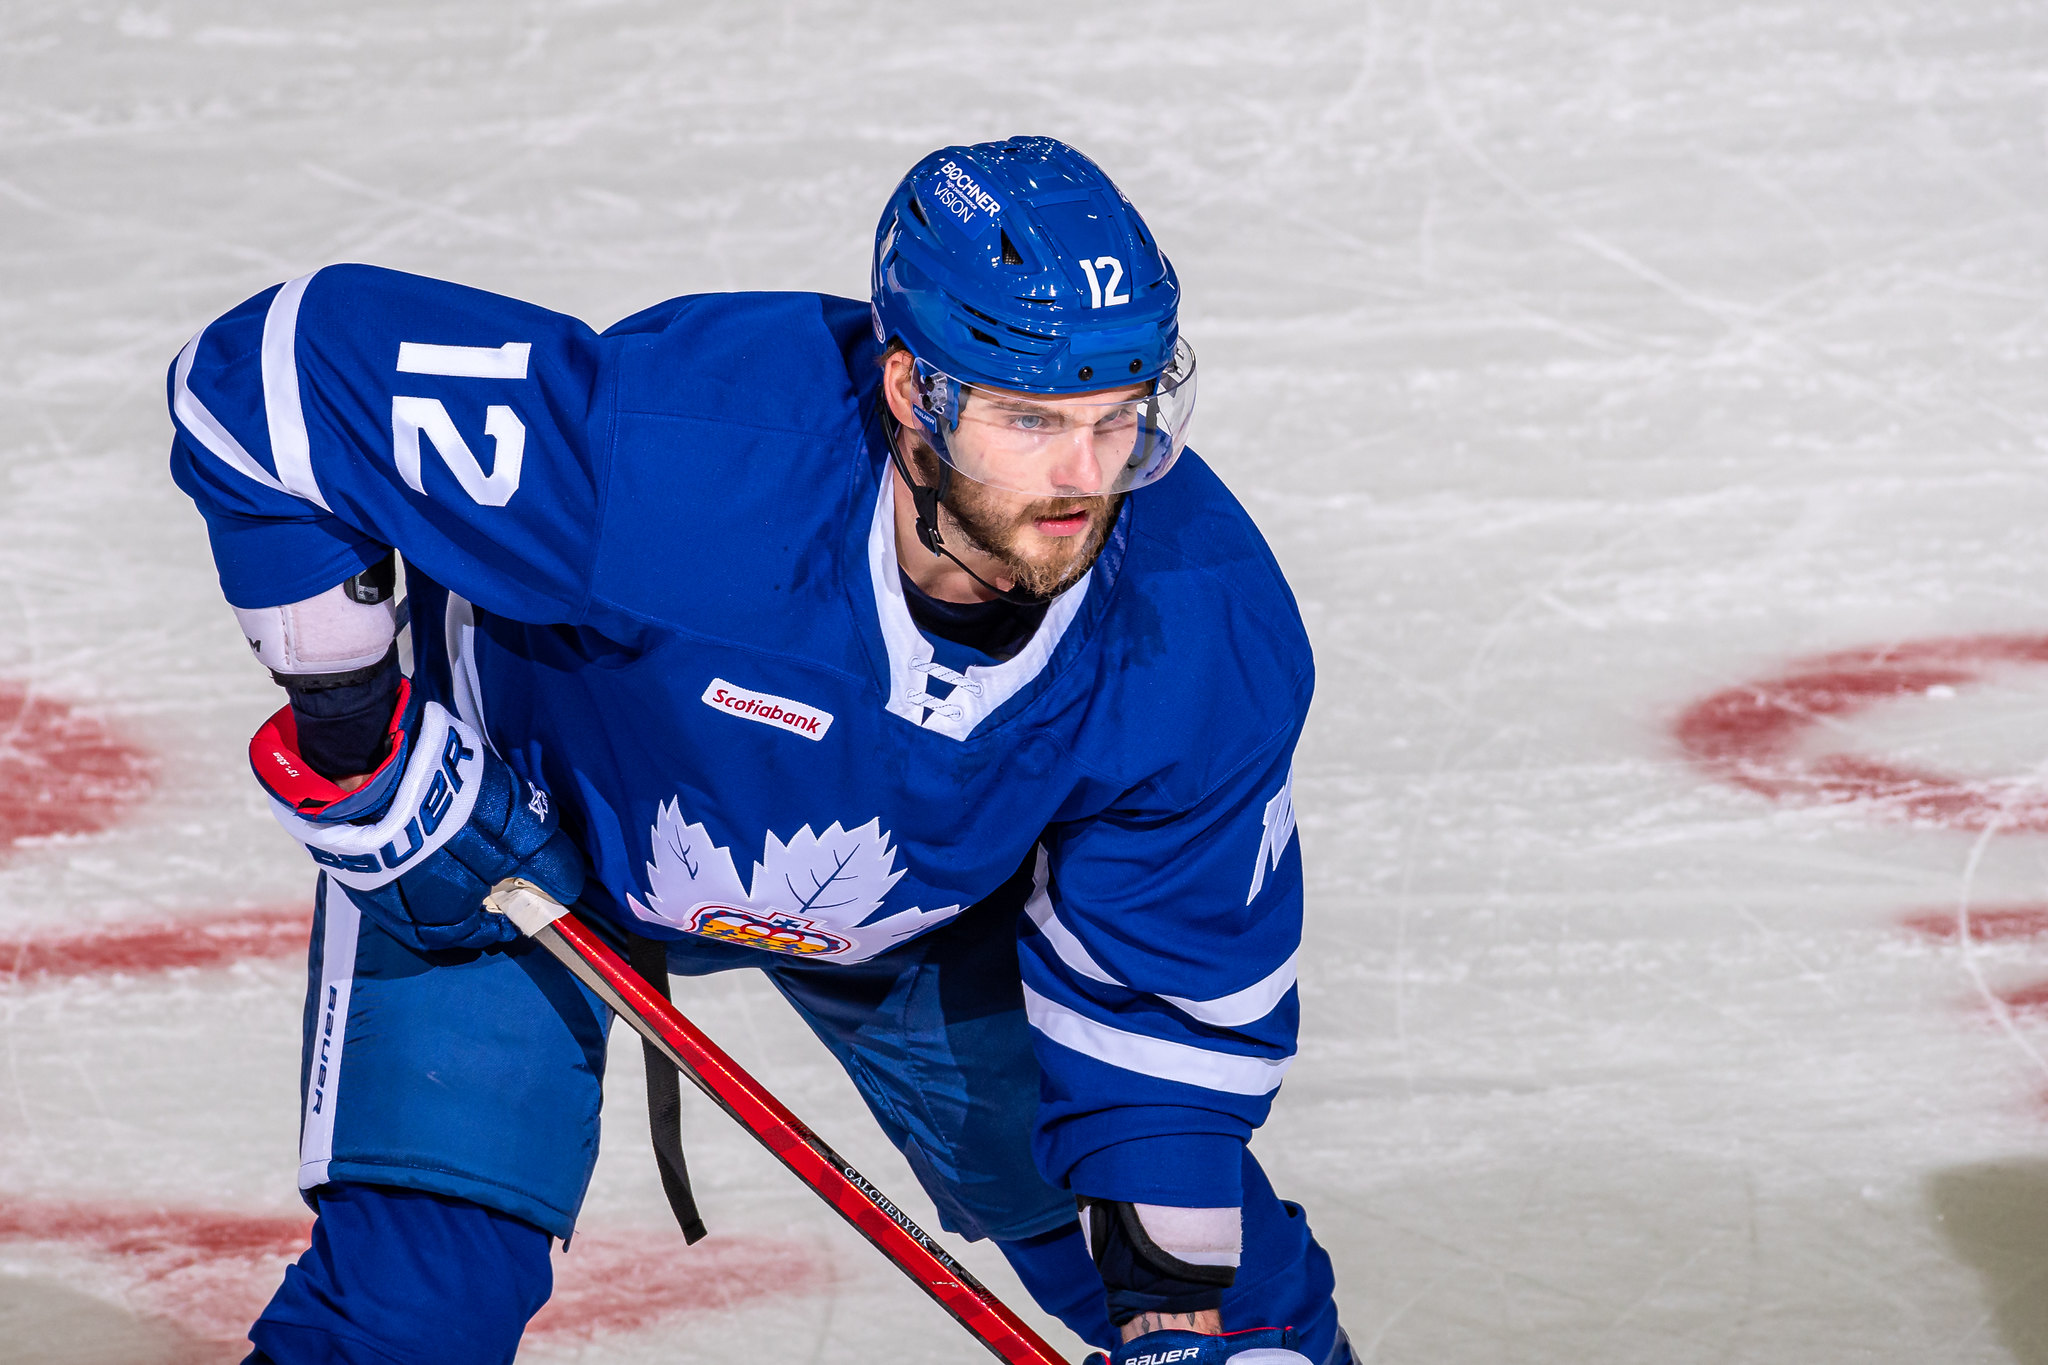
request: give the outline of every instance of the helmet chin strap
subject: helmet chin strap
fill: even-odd
[[[919,541],[928,551],[951,561],[971,578],[1001,600],[1022,606],[1042,605],[1047,599],[1017,590],[1000,588],[978,574],[945,545],[939,525],[939,508],[950,485],[953,469],[943,459],[937,487],[924,486],[914,477],[901,453],[899,437],[903,426],[885,406],[881,415],[894,467],[911,492],[915,514],[915,530]]]

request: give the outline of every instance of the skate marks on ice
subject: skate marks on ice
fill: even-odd
[[[2001,634],[1940,638],[1833,652],[1797,661],[1773,677],[1722,690],[1684,710],[1672,727],[1680,748],[1703,772],[1784,804],[1849,807],[1889,823],[1974,834],[1977,840],[2048,833],[2048,786],[2041,771],[2010,771],[2011,736],[2029,734],[2048,710],[2048,635]],[[1924,939],[1955,942],[1965,953],[1978,944],[2023,942],[2048,934],[2048,904],[1972,905],[1967,892],[1957,905],[1904,913],[1904,926]],[[2008,1004],[2032,1011],[2048,1006],[2048,985],[2009,995]]]
[[[1972,904],[1969,875],[1990,838],[2048,834],[2048,787],[2039,771],[2010,771],[2011,735],[2034,733],[2048,705],[2048,635],[1990,634],[1930,639],[1833,652],[1795,661],[1773,677],[1722,690],[1687,708],[1674,723],[1673,734],[1685,755],[1710,776],[1787,804],[1858,808],[1883,821],[1976,835],[1957,904],[1904,911],[1899,922],[1919,939],[1954,944],[1978,999],[2048,1075],[2048,1059],[2016,1032],[2019,1020],[2048,1015],[2048,979],[2038,978],[2040,955],[2026,946],[2048,936],[2048,904]],[[2036,980],[2010,979],[2031,969]]]
[[[48,1259],[64,1265],[71,1294],[86,1287],[102,1296],[76,1323],[43,1310],[13,1309],[23,1330],[16,1340],[32,1344],[36,1359],[203,1365],[236,1360],[247,1347],[242,1335],[271,1292],[285,1262],[304,1249],[309,1220],[300,1216],[238,1215],[214,1211],[154,1209],[85,1201],[48,1201],[8,1198],[0,1201],[0,1257],[15,1265]],[[0,1303],[25,1304],[49,1285],[38,1279],[0,1278]]]
[[[1723,690],[1686,709],[1672,730],[1686,756],[1713,777],[1784,803],[1864,807],[1876,819],[1977,835],[1957,904],[1904,912],[1898,922],[1917,939],[1952,945],[1974,990],[1965,1007],[1980,1011],[2040,1065],[2045,1052],[2028,1035],[2048,1020],[2048,903],[1971,904],[1968,875],[1990,838],[2048,834],[2048,788],[2038,771],[1943,772],[1924,761],[1938,749],[1952,766],[1970,761],[1973,737],[1990,739],[2002,757],[2013,734],[2037,733],[2048,660],[2048,635],[2001,634],[1943,638],[1836,652],[1799,660],[1774,677]],[[1988,1310],[1986,1327],[2019,1365],[2048,1365],[2048,1160],[2004,1160],[1935,1170],[1923,1186],[1931,1218],[1953,1254],[1979,1276]],[[1967,690],[2005,691],[2004,705],[1971,706],[1986,699]],[[1877,757],[1874,751],[1886,740],[1899,757]],[[2035,725],[2013,727],[2015,710]],[[1941,717],[1962,700],[1962,717]]]
[[[306,1248],[311,1219],[303,1215],[254,1215],[142,1207],[111,1202],[0,1200],[0,1268],[31,1261],[39,1253],[73,1262],[79,1268],[65,1278],[101,1292],[96,1299],[37,1276],[0,1274],[0,1365],[14,1360],[6,1341],[33,1343],[33,1360],[141,1365],[228,1365],[247,1352],[245,1333],[273,1291],[285,1265]],[[830,1271],[813,1252],[789,1240],[725,1234],[688,1251],[672,1229],[631,1234],[579,1233],[570,1253],[556,1252],[555,1295],[528,1328],[528,1341],[563,1344],[649,1328],[691,1314],[731,1310],[760,1299],[817,1293],[832,1283]],[[64,1312],[53,1309],[51,1294],[66,1301]]]
[[[2048,904],[1976,906],[1966,904],[1908,914],[1902,922],[1910,932],[1932,941],[1956,944],[1961,952],[1978,955],[1972,962],[1972,977],[1983,983],[1981,996],[1999,1022],[2012,1027],[2023,1021],[2048,1021],[2048,978],[2039,975],[2048,956],[2048,945],[2034,946],[2048,937]],[[1987,961],[1986,946],[1999,957]],[[1988,977],[1998,976],[2003,984],[1991,985]]]

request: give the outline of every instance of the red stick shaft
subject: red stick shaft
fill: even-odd
[[[1068,1365],[1060,1355],[926,1234],[900,1209],[657,992],[574,914],[565,914],[532,936],[595,990],[639,1032],[660,1047],[688,1078],[723,1108],[997,1356],[1013,1365]]]

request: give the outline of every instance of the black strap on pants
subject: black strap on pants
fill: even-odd
[[[694,1244],[707,1235],[691,1189],[680,1137],[680,1076],[673,1062],[651,1043],[642,1039],[652,1143],[666,1198],[688,1244]],[[629,964],[666,1000],[671,1000],[666,945],[660,941],[629,934]]]

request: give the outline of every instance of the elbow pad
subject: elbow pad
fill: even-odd
[[[1241,1211],[1236,1208],[1188,1209],[1099,1200],[1084,1196],[1078,1199],[1084,1237],[1106,1288],[1111,1324],[1120,1326],[1142,1313],[1192,1313],[1220,1307],[1223,1290],[1234,1284],[1241,1243]]]
[[[296,603],[255,609],[234,608],[234,614],[254,654],[282,684],[300,676],[344,674],[370,668],[381,662],[397,637],[396,606],[392,593],[393,561],[389,557],[378,565],[315,596]]]

